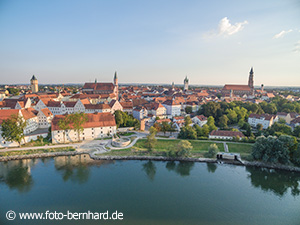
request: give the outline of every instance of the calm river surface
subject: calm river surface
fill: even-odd
[[[208,164],[204,163],[170,162],[142,161],[93,161],[86,155],[77,156],[15,161],[0,163],[0,224],[126,224],[181,224],[185,225],[196,224],[220,224],[225,225],[246,224],[295,225],[300,224],[300,174],[241,166]],[[61,221],[47,220],[18,220],[18,212],[44,212],[48,210],[52,212],[85,212],[89,211],[94,212],[117,211],[123,213],[123,221],[96,221],[90,220],[70,221],[66,219]],[[8,210],[14,210],[17,214],[17,218],[13,221],[8,221],[5,217]]]

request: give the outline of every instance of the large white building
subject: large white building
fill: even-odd
[[[78,133],[74,129],[71,123],[70,125],[70,129],[64,132],[59,126],[58,124],[61,119],[64,119],[65,115],[56,115],[52,121],[52,132],[51,130],[52,138],[52,143],[74,142],[84,140],[91,140],[97,138],[101,138],[110,136],[116,133],[116,125],[114,116],[110,113],[90,113],[86,114],[88,121],[83,124],[83,131],[80,135],[80,140],[78,138]]]
[[[258,124],[261,124],[263,127],[263,129],[266,129],[271,126],[276,122],[278,121],[278,116],[274,115],[266,114],[255,114],[253,113],[249,115],[248,119],[248,123],[253,127],[257,127]]]
[[[167,116],[171,118],[176,116],[180,116],[181,114],[181,107],[180,103],[176,102],[178,101],[172,100],[167,100],[161,104],[166,108],[166,110]]]

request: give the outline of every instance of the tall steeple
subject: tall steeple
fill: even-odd
[[[252,89],[254,88],[254,75],[253,68],[252,66],[249,74],[248,86]]]
[[[189,80],[187,77],[187,75],[184,80],[184,91],[187,91],[188,90],[188,86]]]
[[[114,78],[114,87],[115,85],[114,91],[118,99],[118,87],[119,89],[118,82],[117,71],[115,71]]]

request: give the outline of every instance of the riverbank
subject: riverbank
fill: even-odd
[[[272,164],[255,161],[250,162],[246,161],[238,162],[240,161],[226,160],[220,161],[215,159],[205,158],[189,158],[191,157],[182,158],[176,157],[176,158],[160,156],[127,156],[99,155],[95,155],[89,151],[70,151],[66,152],[55,152],[35,154],[25,155],[16,155],[12,156],[0,157],[0,162],[4,162],[8,161],[17,160],[27,159],[44,158],[62,156],[73,156],[77,155],[88,154],[92,159],[97,160],[142,160],[165,161],[171,161],[192,162],[209,163],[228,164],[251,167],[265,168],[270,169],[283,170],[291,172],[295,172],[300,173],[300,167],[289,166],[285,165],[277,164]]]
[[[0,162],[5,162],[15,160],[32,159],[40,158],[44,158],[60,156],[72,156],[84,154],[89,154],[89,152],[87,150],[86,152],[82,151],[65,151],[63,152],[55,152],[41,153],[25,155],[16,155],[10,156],[0,157]]]

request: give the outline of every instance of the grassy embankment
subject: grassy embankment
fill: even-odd
[[[41,154],[44,153],[62,152],[76,151],[75,150],[73,147],[63,147],[61,148],[56,148],[42,149],[26,150],[10,151],[4,152],[0,152],[0,157],[12,156],[21,155]]]
[[[150,153],[145,146],[146,139],[140,139],[132,148],[128,148],[120,150],[113,150],[109,152],[100,155],[107,155],[130,156],[134,155],[153,156],[164,156],[166,151],[171,147],[168,146],[174,146],[174,148],[178,144],[180,140],[168,140],[158,139],[155,147]],[[208,150],[209,145],[215,143],[218,147],[219,151],[224,151],[223,143],[211,141],[189,140],[193,147],[191,157],[205,157],[204,155]],[[227,143],[229,148],[230,152],[240,153],[243,159],[247,158],[250,156],[252,148],[252,144],[244,143]]]

